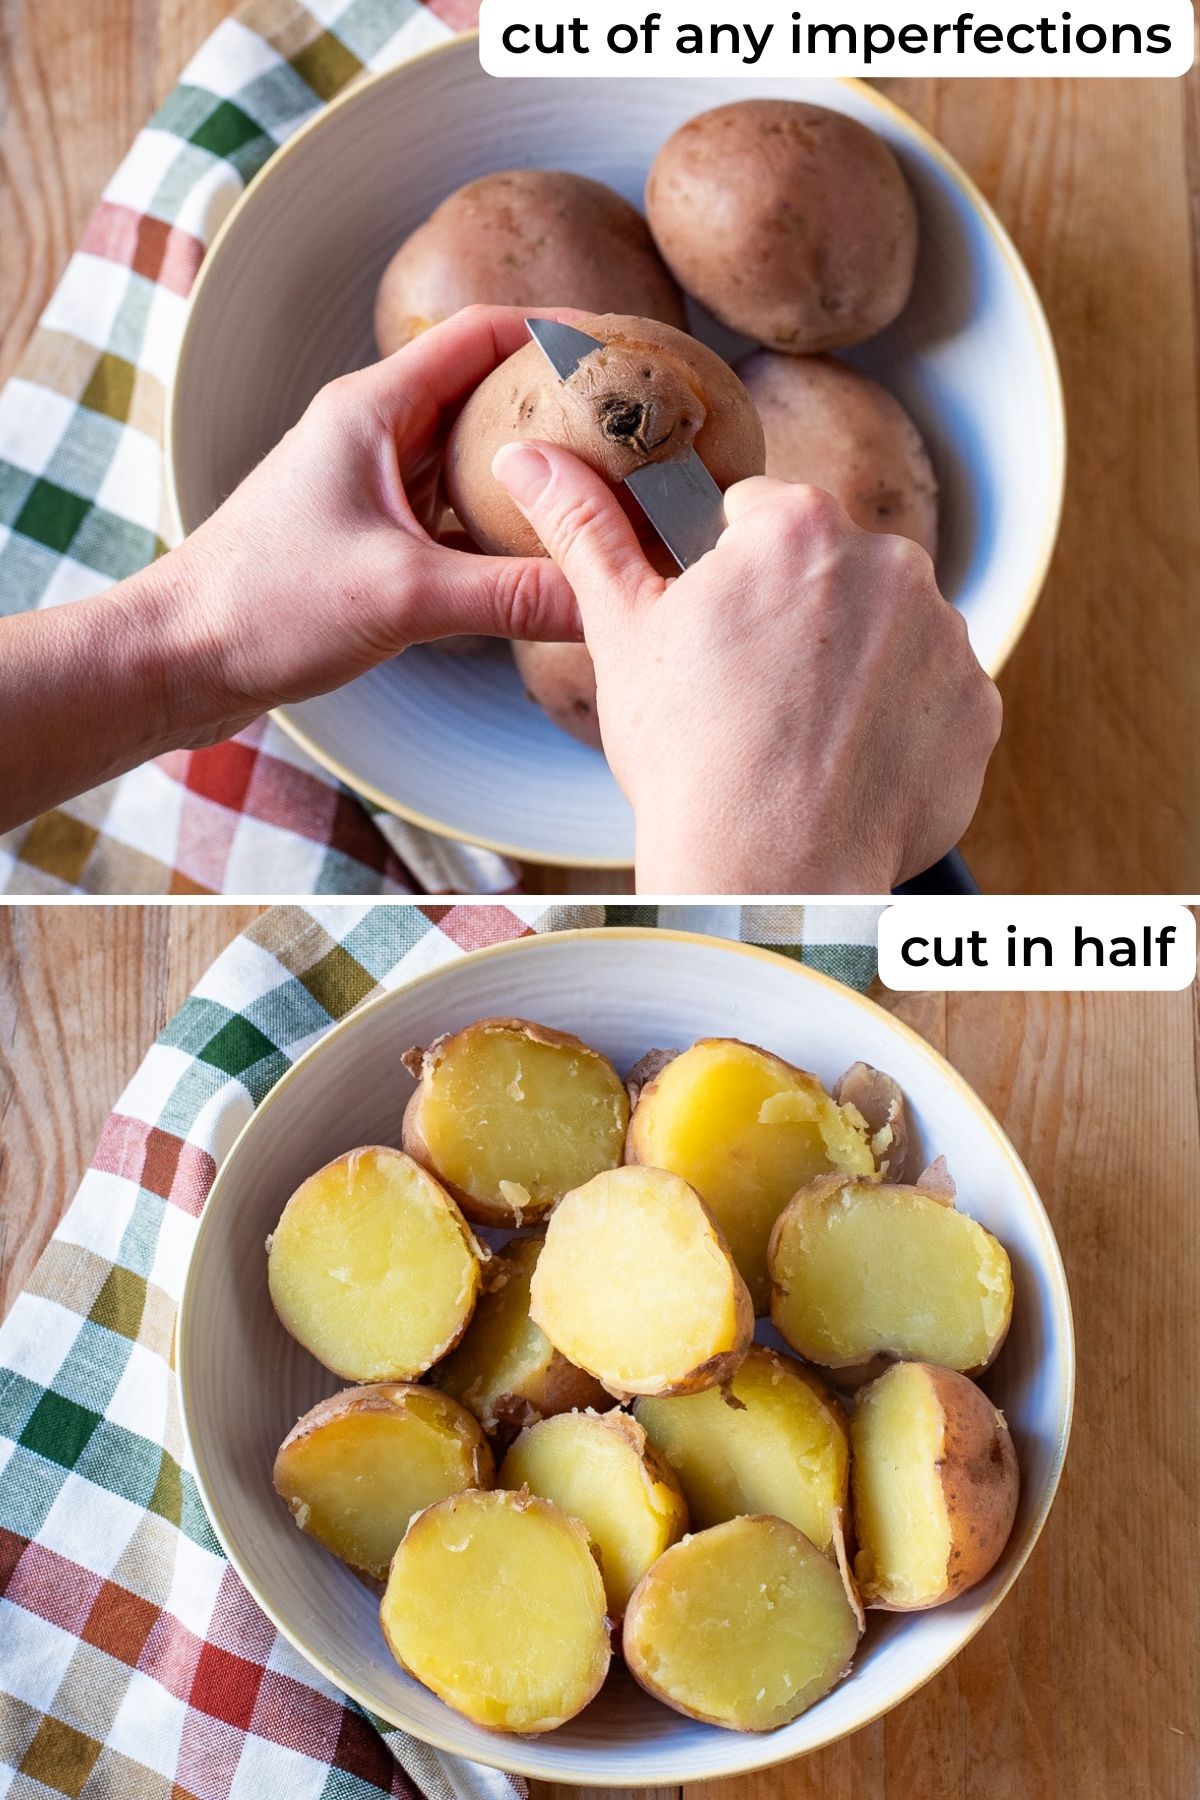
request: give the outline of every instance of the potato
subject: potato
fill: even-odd
[[[529,1316],[530,1281],[545,1238],[541,1234],[511,1241],[487,1266],[484,1291],[461,1343],[435,1368],[431,1380],[472,1412],[489,1435],[504,1437],[539,1419],[578,1408],[602,1409],[614,1403],[594,1378],[565,1360]]]
[[[493,1460],[477,1420],[447,1395],[413,1384],[377,1384],[349,1389],[319,1403],[301,1418],[281,1445],[274,1462],[273,1483],[300,1527],[351,1567],[380,1581],[386,1577],[393,1554],[415,1513],[462,1489],[493,1485]]]
[[[660,258],[641,213],[611,189],[586,177],[560,171],[521,169],[490,173],[452,192],[404,242],[388,264],[379,285],[375,308],[375,337],[382,355],[390,354],[424,330],[473,303],[518,306],[528,310],[564,307],[642,315],[681,327],[686,323],[682,295]]]
[[[759,1314],[768,1311],[767,1243],[776,1218],[796,1190],[830,1168],[866,1176],[875,1170],[864,1123],[836,1105],[815,1077],[754,1046],[730,1039],[704,1039],[674,1059],[642,1089],[630,1121],[625,1160],[673,1171],[697,1189],[725,1235]]]
[[[584,643],[552,643],[514,642],[512,647],[515,663],[529,697],[543,708],[556,726],[571,736],[597,750],[603,749],[597,713],[595,671],[589,651]]]
[[[847,1070],[833,1088],[833,1098],[843,1108],[857,1112],[867,1127],[871,1152],[881,1177],[894,1183],[903,1183],[907,1174],[910,1154],[910,1127],[904,1094],[892,1077],[858,1060]],[[924,1178],[916,1184],[924,1186]]]
[[[913,540],[935,558],[938,544],[938,484],[929,455],[915,424],[898,401],[878,382],[828,357],[790,356],[762,349],[739,364],[738,371],[757,408],[765,431],[767,476],[818,487],[838,498],[854,522],[870,532],[895,534]]]
[[[354,1382],[407,1381],[424,1372],[457,1342],[472,1315],[480,1285],[480,1263],[484,1255],[447,1191],[410,1157],[394,1149],[376,1146],[352,1150],[308,1178],[289,1200],[267,1244],[269,1291],[282,1325],[329,1370]]]
[[[821,1550],[836,1554],[842,1539],[848,1492],[849,1442],[843,1411],[816,1376],[790,1357],[754,1344],[726,1386],[687,1396],[637,1399],[634,1416],[679,1479],[693,1528],[707,1528],[743,1514],[768,1513],[790,1522]]]
[[[825,1695],[848,1670],[859,1635],[859,1621],[838,1567],[793,1526],[767,1514],[740,1517],[685,1538],[664,1553],[636,1589],[626,1614],[622,1639],[625,1662],[637,1681],[652,1695],[683,1714],[729,1729],[764,1732],[790,1722]]]
[[[598,1414],[580,1411],[547,1419],[526,1429],[510,1448],[499,1471],[498,1486],[510,1489],[525,1487],[582,1521],[599,1555],[610,1619],[620,1620],[635,1587],[657,1559],[688,1527],[688,1511],[675,1475],[649,1443],[642,1427],[623,1413]]]
[[[519,1226],[545,1215],[563,1193],[620,1162],[628,1117],[628,1097],[618,1074],[606,1058],[571,1035],[520,1019],[488,1018],[438,1040],[426,1051],[410,1051],[404,1060],[419,1082],[404,1114],[403,1143],[409,1154],[442,1182],[472,1220],[491,1226]]]
[[[878,1357],[930,1361],[969,1374],[988,1367],[1004,1339],[1011,1316],[1013,1291],[1009,1257],[998,1240],[944,1197],[915,1187],[871,1184],[828,1175],[798,1192],[780,1215],[770,1240],[771,1317],[784,1338],[802,1357],[833,1372],[840,1386],[853,1386],[879,1371]]]
[[[606,346],[586,357],[567,383],[559,382],[536,343],[526,344],[484,380],[467,401],[450,431],[444,475],[449,501],[466,531],[480,548],[492,554],[544,555],[539,538],[491,473],[492,459],[502,444],[527,437],[565,446],[599,472],[615,490],[632,471],[649,463],[684,458],[693,447],[720,488],[764,471],[765,453],[762,429],[750,398],[736,375],[714,352],[681,331],[649,319],[619,314],[585,315],[573,322]],[[628,497],[630,515],[643,518],[634,500]]]
[[[921,1610],[952,1599],[991,1572],[1010,1535],[1018,1500],[1019,1476],[1016,1454],[1005,1419],[981,1390],[961,1374],[920,1362],[899,1362],[855,1396],[851,1422],[854,1509],[858,1545],[853,1571],[867,1606],[890,1611]]]
[[[686,121],[661,147],[649,171],[645,208],[656,244],[676,279],[724,324],[772,348],[794,355],[858,344],[887,327],[905,307],[913,285],[919,244],[916,205],[898,161],[881,137],[845,114],[806,103],[776,99],[747,99],[718,107]]]
[[[753,1313],[748,1293],[715,1220],[693,1188],[677,1176],[658,1169],[626,1167],[600,1175],[565,1196],[551,1217],[531,1286],[531,1316],[568,1360],[591,1372],[613,1395],[684,1393],[714,1386],[731,1375],[752,1341]]]
[[[478,1724],[497,1730],[533,1734],[552,1729],[581,1711],[601,1688],[611,1658],[604,1587],[585,1527],[547,1500],[521,1492],[475,1490],[440,1501],[417,1516],[394,1555],[380,1614],[384,1636],[398,1663],[448,1704]]]

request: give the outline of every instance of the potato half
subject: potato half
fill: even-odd
[[[843,1410],[817,1377],[792,1358],[755,1344],[725,1386],[693,1395],[636,1400],[633,1415],[679,1479],[693,1528],[707,1528],[746,1513],[772,1513],[797,1527],[819,1549],[837,1554],[842,1538],[848,1495],[849,1441]]]
[[[738,371],[758,409],[766,437],[766,474],[774,478],[816,486],[839,499],[854,522],[867,531],[908,537],[935,558],[938,544],[938,484],[927,448],[907,411],[880,383],[831,358],[789,356],[763,350],[738,364]]]
[[[834,1373],[840,1385],[853,1385],[879,1371],[875,1358],[912,1358],[968,1373],[984,1370],[999,1350],[1011,1317],[1013,1290],[1009,1256],[995,1237],[941,1196],[913,1187],[867,1184],[830,1175],[798,1192],[778,1219],[771,1240],[772,1320],[798,1354]]]
[[[537,1734],[554,1728],[581,1711],[602,1686],[611,1656],[603,1581],[585,1527],[549,1501],[519,1491],[465,1492],[432,1505],[414,1520],[395,1554],[380,1611],[383,1634],[397,1662],[448,1704],[478,1724],[502,1731]]]
[[[653,320],[618,314],[584,315],[572,322],[604,346],[585,358],[567,382],[561,382],[532,341],[506,360],[472,393],[451,430],[446,452],[445,481],[450,504],[475,544],[489,553],[527,556],[546,553],[536,534],[491,472],[492,459],[502,444],[528,437],[564,446],[590,465],[616,490],[630,472],[652,462],[680,460],[694,448],[720,488],[765,470],[763,428],[743,384],[720,356],[685,333]],[[629,500],[630,514],[642,519],[635,502]]]
[[[465,1488],[492,1486],[493,1460],[476,1418],[448,1396],[415,1384],[377,1384],[352,1388],[318,1403],[297,1422],[279,1449],[274,1463],[273,1482],[299,1527],[356,1570],[382,1581],[412,1517],[427,1506]]]
[[[838,1567],[793,1526],[774,1516],[743,1516],[685,1538],[662,1555],[633,1594],[624,1622],[623,1652],[629,1670],[647,1691],[680,1713],[729,1729],[761,1732],[789,1723],[829,1691],[848,1670],[859,1635],[859,1620]]]
[[[659,255],[642,214],[614,190],[586,177],[562,171],[523,169],[492,172],[452,192],[399,248],[382,274],[375,305],[375,335],[381,354],[388,355],[432,325],[475,303],[538,309],[572,307],[591,312],[613,311],[648,316],[682,328],[686,321],[682,295]]]
[[[438,1040],[426,1052],[410,1051],[405,1061],[420,1079],[404,1115],[403,1138],[406,1151],[445,1184],[469,1218],[489,1226],[520,1226],[546,1214],[563,1193],[620,1162],[629,1112],[627,1095],[617,1071],[601,1054],[569,1034],[520,1019],[487,1018]]]
[[[497,1477],[499,1487],[528,1490],[552,1501],[583,1523],[599,1555],[610,1619],[620,1620],[635,1587],[657,1559],[688,1527],[688,1511],[676,1477],[647,1439],[643,1428],[624,1413],[599,1414],[580,1411],[547,1419],[526,1429],[509,1449]]]
[[[646,212],[658,248],[679,283],[727,325],[772,348],[792,354],[834,349],[863,341],[884,329],[902,312],[913,286],[918,248],[918,220],[915,202],[897,159],[881,137],[843,113],[802,102],[751,98],[719,107],[688,120],[662,145],[651,167],[646,188]]]
[[[1019,1496],[1018,1460],[1005,1419],[981,1390],[963,1375],[923,1363],[898,1362],[856,1395],[851,1418],[854,1511],[858,1546],[853,1569],[866,1606],[891,1611],[921,1610],[951,1600],[990,1573],[1009,1539]]]
[[[858,1175],[871,1175],[875,1166],[863,1120],[836,1105],[816,1077],[755,1046],[730,1039],[704,1039],[673,1059],[641,1091],[630,1122],[625,1154],[627,1162],[671,1170],[698,1190],[726,1237],[759,1314],[770,1306],[767,1247],[774,1221],[793,1194],[819,1174],[835,1169]]]
[[[594,1377],[568,1363],[529,1316],[530,1283],[545,1238],[541,1234],[511,1241],[487,1266],[484,1290],[462,1341],[437,1367],[431,1379],[475,1415],[487,1433],[503,1438],[536,1420],[580,1408],[602,1409],[614,1403]]]
[[[568,1360],[593,1373],[609,1392],[618,1396],[690,1392],[715,1385],[730,1375],[750,1345],[754,1316],[748,1293],[717,1224],[692,1187],[675,1175],[658,1169],[625,1167],[599,1176],[565,1196],[551,1217],[531,1286],[531,1316]]]
[[[352,1150],[309,1177],[291,1197],[267,1243],[269,1291],[283,1326],[329,1370],[354,1382],[405,1381],[423,1373],[458,1341],[473,1311],[479,1289],[482,1252],[449,1194],[425,1169],[399,1150],[376,1146]]]

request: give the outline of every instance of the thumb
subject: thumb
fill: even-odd
[[[586,610],[590,597],[602,591],[609,600],[614,594],[630,598],[650,580],[661,583],[640,546],[631,523],[614,492],[598,474],[572,454],[554,445],[522,441],[502,446],[493,459],[492,472],[519,507]]]

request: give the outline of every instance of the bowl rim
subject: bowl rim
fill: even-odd
[[[570,942],[646,941],[691,944],[760,960],[800,980],[828,989],[870,1015],[879,1015],[951,1085],[1015,1166],[1043,1245],[1044,1261],[1065,1327],[1057,1354],[1066,1400],[1049,1476],[1034,1519],[1006,1577],[972,1622],[964,1641],[878,1707],[803,1751],[777,1753],[777,1734],[742,1734],[744,1757],[703,1779],[742,1775],[777,1765],[841,1741],[891,1712],[951,1663],[990,1619],[1013,1588],[1041,1536],[1059,1486],[1072,1430],[1076,1381],[1076,1353],[1073,1314],[1065,1270],[1053,1228],[1034,1183],[1006,1132],[963,1076],[914,1029],[863,994],[817,969],[768,948],[707,934],[645,926],[597,927],[539,933],[489,945],[427,970],[362,1002],[321,1034],[272,1087],[244,1124],[223,1158],[203,1208],[191,1249],[175,1326],[175,1380],[184,1440],[206,1516],[227,1558],[254,1601],[301,1656],[333,1685],[391,1728],[409,1733],[440,1751],[531,1778],[560,1779],[562,1771],[548,1770],[537,1754],[537,1739],[497,1737],[496,1749],[465,1751],[444,1734],[428,1735],[388,1713],[307,1644],[250,1576],[216,1505],[191,1429],[188,1346],[195,1302],[192,1276],[202,1237],[209,1232],[239,1149],[284,1086],[365,1016],[460,967]],[[611,1774],[602,1767],[588,1771],[587,1784],[602,1787],[628,1786],[624,1774]],[[697,1777],[683,1773],[663,1779],[689,1782]]]
[[[1010,271],[1029,314],[1048,390],[1053,431],[1053,497],[1032,577],[1000,646],[986,669],[997,680],[1029,623],[1045,585],[1060,534],[1066,493],[1067,431],[1065,398],[1060,365],[1045,309],[1025,263],[1000,218],[969,175],[939,140],[897,103],[860,78],[829,77],[831,84],[852,91],[914,139],[933,159],[975,211]],[[419,49],[396,64],[357,77],[287,137],[242,191],[212,239],[188,296],[187,310],[165,402],[163,441],[166,500],[178,539],[184,535],[177,480],[177,397],[180,373],[189,352],[197,306],[227,235],[296,145],[322,127],[332,114],[357,102],[365,94],[434,58],[453,54],[478,41],[478,31],[466,31]],[[554,853],[471,833],[421,811],[352,771],[312,739],[287,706],[278,706],[270,716],[301,749],[343,785],[383,811],[443,838],[470,844],[527,864],[557,866],[562,858]],[[627,858],[592,854],[571,856],[570,866],[590,870],[621,870],[632,866]]]

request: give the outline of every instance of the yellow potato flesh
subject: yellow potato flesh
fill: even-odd
[[[270,1240],[268,1265],[271,1299],[285,1327],[327,1367],[353,1381],[403,1380],[424,1372],[456,1339],[473,1309],[480,1279],[477,1248],[454,1204],[434,1179],[399,1151],[371,1148],[352,1152],[308,1179],[289,1202]]]
[[[610,1655],[603,1583],[582,1526],[545,1500],[499,1491],[466,1493],[439,1504],[416,1519],[395,1555],[381,1609],[381,1622],[392,1653],[418,1679],[475,1722],[505,1731],[540,1732],[561,1723],[585,1706],[603,1681]]]
[[[778,1288],[771,1313],[781,1333],[804,1358],[834,1368],[865,1362],[880,1352],[926,1361],[963,1372],[985,1366],[996,1348],[1011,1309],[1011,1274],[1006,1251],[977,1222],[915,1189],[852,1184],[810,1204],[801,1194],[780,1223],[771,1271]]]
[[[757,1346],[749,1351],[727,1388],[690,1395],[638,1399],[633,1413],[680,1480],[694,1529],[712,1526],[742,1514],[771,1513],[799,1528],[820,1550],[829,1551],[846,1504],[849,1460],[847,1430],[835,1401],[820,1394],[793,1363]]]
[[[542,1042],[512,1026],[480,1026],[461,1031],[436,1058],[422,1094],[418,1121],[433,1165],[441,1177],[470,1196],[520,1212],[523,1203],[542,1207],[602,1170],[620,1163],[628,1113],[627,1095],[614,1070],[599,1056],[568,1045]]]
[[[946,1587],[952,1537],[940,1472],[944,1441],[943,1411],[922,1368],[898,1364],[861,1397],[853,1422],[855,1524],[859,1547],[854,1561],[855,1575],[867,1598],[882,1598],[902,1607],[919,1606],[942,1595]]]
[[[819,1174],[834,1169],[865,1176],[875,1170],[865,1128],[831,1099],[816,1079],[755,1048],[727,1039],[696,1043],[667,1066],[635,1110],[629,1146],[636,1161],[676,1172],[695,1187],[718,1221],[760,1314],[768,1310],[767,1244],[776,1218],[795,1192]]]
[[[687,1525],[687,1514],[679,1493],[657,1479],[646,1466],[633,1438],[594,1414],[582,1413],[562,1414],[528,1428],[507,1452],[498,1477],[498,1486],[515,1490],[525,1485],[533,1493],[553,1501],[566,1512],[582,1521],[599,1552],[610,1615],[619,1619],[641,1577]]]
[[[410,1391],[400,1403],[386,1409],[355,1410],[352,1404],[342,1416],[330,1418],[282,1449],[275,1466],[275,1485],[288,1504],[298,1525],[349,1565],[382,1580],[412,1516],[434,1502],[478,1484],[491,1459],[480,1460],[478,1436],[455,1426],[455,1404],[436,1395]]]
[[[598,1176],[565,1197],[552,1216],[532,1284],[532,1315],[568,1360],[593,1372],[607,1387],[619,1392],[657,1392],[683,1380],[715,1356],[746,1346],[749,1321],[739,1319],[737,1274],[694,1191],[678,1178],[654,1169],[625,1168]]]
[[[836,1565],[783,1520],[759,1516],[736,1519],[685,1539],[663,1555],[636,1592],[625,1620],[623,1643],[627,1662],[644,1686],[678,1710],[734,1730],[770,1730],[793,1719],[829,1691],[849,1665],[858,1636],[858,1622]]]
[[[501,1285],[482,1295],[463,1340],[435,1371],[436,1385],[470,1409],[489,1432],[504,1423],[519,1422],[520,1402],[543,1415],[572,1406],[605,1405],[603,1389],[582,1371],[571,1370],[529,1315],[530,1284],[543,1241],[539,1236],[511,1242],[501,1254],[505,1269]]]

